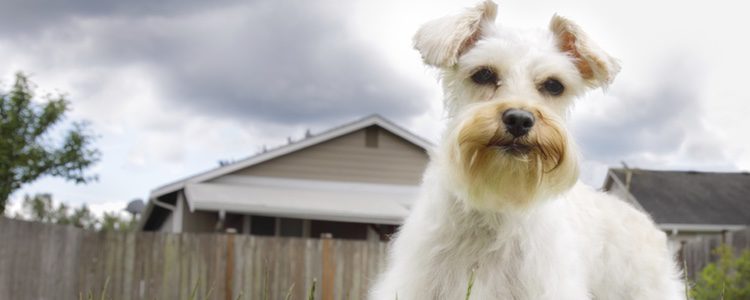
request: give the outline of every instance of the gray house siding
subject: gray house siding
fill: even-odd
[[[331,140],[236,172],[230,175],[243,175],[319,180],[390,184],[415,185],[419,184],[423,173],[428,161],[428,156],[424,150],[388,132],[373,126]],[[366,144],[370,135],[370,146]],[[378,138],[373,142],[373,134]]]

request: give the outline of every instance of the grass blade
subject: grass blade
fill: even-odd
[[[690,294],[688,274],[687,260],[684,256],[683,258],[683,267],[684,277],[685,295],[685,299],[690,299]]]
[[[317,280],[314,277],[312,284],[310,291],[309,290],[308,300],[314,300],[315,296],[314,297],[316,285]]]
[[[209,289],[204,298],[205,299],[209,299],[214,289],[214,284],[212,284]]]
[[[198,282],[197,280],[190,294],[189,299],[190,300],[196,300],[196,297],[199,284],[199,280]]]
[[[267,269],[266,269],[264,274],[263,283],[263,292],[262,299],[265,300],[269,300],[270,293],[269,290],[270,282],[269,284],[270,271]]]
[[[295,285],[293,282],[292,284],[288,290],[288,291],[285,297],[285,300],[290,300],[292,299],[292,295],[293,289]]]
[[[101,295],[100,300],[105,300],[106,298],[106,294],[110,279],[110,278],[108,275],[105,280],[104,286]]]
[[[465,299],[468,300],[470,299],[470,297],[474,282],[475,278],[475,275],[477,267],[475,266],[472,270],[470,276],[467,289],[466,295]]]

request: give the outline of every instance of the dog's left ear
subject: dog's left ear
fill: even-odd
[[[619,72],[621,68],[617,60],[609,55],[597,46],[576,24],[569,20],[554,14],[549,27],[555,37],[559,49],[574,58],[577,68],[590,87],[605,87],[612,83]]]
[[[415,49],[419,51],[425,64],[431,65],[436,67],[447,68],[456,64],[460,56],[468,51],[482,36],[484,31],[489,30],[489,26],[493,23],[496,17],[497,4],[489,0],[485,1],[472,8],[468,9],[461,14],[449,16],[430,21],[422,26],[415,35],[413,39]]]

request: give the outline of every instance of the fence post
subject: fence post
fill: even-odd
[[[335,272],[335,264],[333,258],[333,243],[332,234],[328,233],[321,234],[322,244],[322,268],[323,266],[322,275],[321,290],[322,300],[333,300]]]
[[[227,230],[227,248],[226,252],[225,285],[225,300],[233,300],[233,285],[234,263],[234,241],[236,230]]]

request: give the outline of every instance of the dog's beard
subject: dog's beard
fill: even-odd
[[[550,198],[569,190],[578,178],[577,161],[563,127],[553,114],[542,108],[534,107],[523,107],[533,113],[536,119],[535,125],[526,136],[515,138],[506,131],[500,117],[505,110],[522,106],[506,103],[481,105],[462,115],[460,123],[446,142],[450,145],[452,167],[459,172],[461,188],[470,204],[482,209],[501,210],[524,208],[538,200]]]

